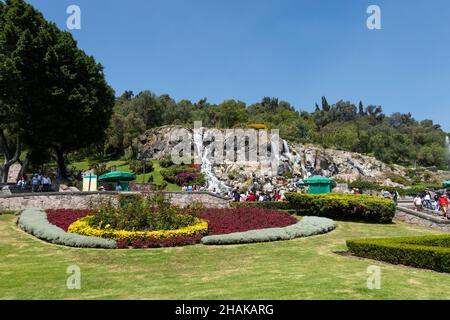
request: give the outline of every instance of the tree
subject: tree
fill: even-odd
[[[67,172],[64,155],[69,152],[100,143],[104,140],[105,129],[108,125],[114,101],[114,93],[105,80],[102,66],[95,62],[94,58],[86,55],[83,51],[77,48],[77,44],[70,33],[60,31],[55,24],[47,22],[39,12],[22,0],[9,0],[2,5],[0,31],[0,99],[2,103],[2,116],[8,119],[10,131],[19,138],[19,145],[23,143],[31,149],[54,150],[61,176],[67,176]]]

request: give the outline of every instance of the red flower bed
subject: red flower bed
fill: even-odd
[[[215,235],[241,232],[258,229],[281,227],[285,227],[297,223],[297,219],[284,212],[269,209],[259,208],[234,208],[232,209],[204,209],[200,216],[203,219],[207,220],[209,226],[208,235]]]
[[[96,213],[89,210],[60,209],[46,209],[47,217],[48,221],[52,224],[57,226],[67,232],[68,228],[72,223],[81,218],[86,216],[95,214]]]

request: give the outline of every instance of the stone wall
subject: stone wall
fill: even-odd
[[[401,221],[407,223],[429,228],[437,229],[446,232],[450,232],[450,220],[445,219],[445,220],[438,217],[431,216],[428,214],[416,211],[415,210],[402,207],[398,207],[395,217],[395,220]]]
[[[103,199],[107,199],[112,197],[116,197],[117,192],[69,192],[65,193],[50,193],[28,194],[21,194],[4,196],[0,196],[0,210],[19,210],[27,208],[54,209],[64,208],[71,209],[84,209],[88,208],[90,203]],[[210,193],[202,192],[189,193],[185,192],[163,192],[166,196],[171,198],[172,203],[179,206],[185,206],[195,202],[202,202],[204,207],[211,208],[225,208],[229,207],[230,200]]]

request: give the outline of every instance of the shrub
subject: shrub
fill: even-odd
[[[286,199],[290,202],[292,209],[297,210],[297,213],[301,215],[329,217],[338,220],[361,221],[379,223],[390,223],[395,215],[396,207],[394,202],[384,198],[361,195],[331,194],[316,195],[310,194],[290,193],[286,193]]]
[[[450,235],[440,235],[436,236],[430,236],[399,238],[369,239],[347,240],[347,246],[350,252],[356,256],[373,259],[390,263],[407,265],[420,268],[429,269],[441,272],[450,272]]]
[[[170,200],[162,194],[150,194],[145,198],[140,194],[128,194],[119,196],[119,207],[109,202],[101,204],[96,213],[89,221],[91,227],[101,229],[108,225],[111,229],[131,231],[146,231],[181,229],[195,223],[195,219],[192,215],[184,214],[183,209],[171,205]]]
[[[88,216],[78,220],[70,225],[68,231],[71,233],[76,233],[81,235],[92,236],[109,239],[118,240],[126,240],[131,241],[140,240],[144,241],[150,238],[160,238],[183,237],[188,237],[206,234],[208,230],[208,223],[204,220],[192,217],[194,224],[182,228],[171,230],[138,231],[118,230],[114,229],[107,225],[104,228],[94,227],[91,221],[95,216]]]
[[[22,211],[18,220],[18,226],[24,231],[33,235],[42,240],[56,244],[74,247],[99,248],[116,248],[116,241],[104,239],[96,237],[87,237],[82,235],[66,233],[63,229],[49,223],[46,213],[42,210],[38,209],[27,209]]]
[[[12,210],[0,210],[0,215],[12,215],[16,213],[16,211]]]
[[[206,245],[236,244],[275,241],[280,240],[289,240],[300,237],[304,237],[326,233],[336,228],[336,223],[330,219],[317,217],[304,217],[299,223],[282,228],[275,228],[255,230],[244,232],[220,235],[216,235],[203,237],[201,242]]]
[[[145,172],[146,173],[154,172],[152,171],[154,170],[153,163],[150,161],[144,161],[134,160],[130,162],[130,170],[136,174],[140,174]]]
[[[160,172],[162,176],[166,181],[180,185],[186,182],[193,184],[200,185],[204,185],[206,181],[204,175],[194,166],[178,165],[174,165],[170,167],[162,170]]]
[[[163,168],[167,168],[173,166],[174,164],[171,158],[171,156],[167,156],[163,157],[160,161],[159,159],[159,165]]]

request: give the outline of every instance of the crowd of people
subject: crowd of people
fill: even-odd
[[[261,192],[241,192],[238,186],[232,191],[232,197],[235,203],[236,202],[268,202],[281,201],[285,201],[284,193],[282,192],[274,191],[276,192],[269,192],[265,193]]]
[[[30,190],[30,188],[32,192],[49,192],[51,191],[52,181],[49,175],[40,173],[36,173],[32,175],[31,180],[27,175],[23,175],[17,182],[16,185],[18,189],[23,190]]]
[[[182,191],[187,192],[203,192],[207,191],[207,188],[204,186],[200,186],[200,187],[196,185],[183,185],[182,187]]]
[[[425,209],[434,210],[435,214],[440,216],[444,219],[450,219],[449,210],[449,200],[447,194],[444,192],[437,192],[433,194],[431,191],[424,191],[416,196],[413,200],[414,205],[417,211],[423,211],[425,207]]]

